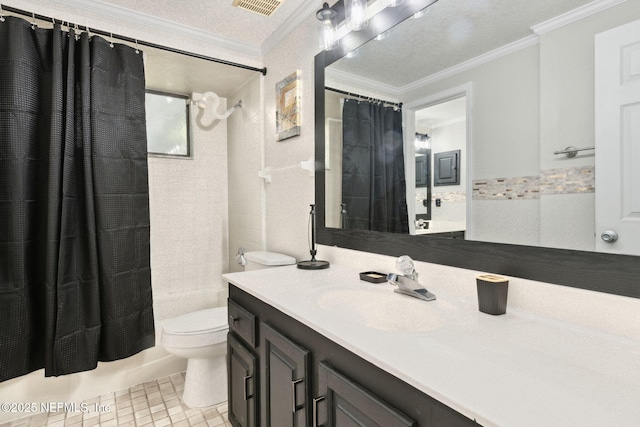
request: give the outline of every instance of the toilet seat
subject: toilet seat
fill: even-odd
[[[225,341],[228,330],[227,315],[227,307],[219,307],[215,308],[196,311],[182,315],[166,320],[162,325],[162,331],[161,342],[166,347],[176,347],[181,348],[200,347],[219,343]]]

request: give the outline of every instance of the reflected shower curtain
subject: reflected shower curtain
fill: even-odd
[[[400,233],[408,233],[408,220],[401,111],[372,102],[345,98],[343,109],[343,161],[342,184],[342,201],[346,206],[349,228]]]
[[[145,86],[142,55],[123,45],[110,46],[104,39],[63,32],[58,24],[52,29],[32,29],[29,23],[19,18],[8,17],[0,25],[0,382],[45,367],[45,376],[55,376],[93,369],[99,361],[110,361],[127,357],[154,345],[154,336],[149,251],[149,219],[144,98]]]

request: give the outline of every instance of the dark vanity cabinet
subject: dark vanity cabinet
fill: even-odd
[[[257,376],[257,357],[230,332],[227,338],[228,352],[227,350],[228,370],[228,398],[229,402],[228,409],[228,414],[229,420],[234,426],[251,427],[257,426],[257,398],[256,394]]]
[[[229,420],[234,427],[409,427],[452,427],[477,426],[478,424],[416,389],[389,373],[379,368],[279,310],[230,284],[229,289],[229,334],[228,338]]]
[[[314,399],[313,426],[349,427],[368,426],[403,427],[415,427],[415,422],[342,374],[326,363],[322,362],[319,364],[318,377],[319,389],[322,395]],[[326,405],[325,422],[318,419],[319,415],[318,406],[324,401]]]
[[[258,359],[255,354],[256,338],[256,318],[253,314],[231,300],[228,300],[228,314],[229,332],[227,336],[228,401],[228,419],[234,427],[258,427]]]
[[[308,425],[309,393],[309,368],[310,352],[285,336],[268,324],[260,323],[260,337],[261,401],[262,427],[304,427]]]

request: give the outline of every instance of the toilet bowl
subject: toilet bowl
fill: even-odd
[[[184,389],[182,399],[185,404],[190,407],[203,407],[210,406],[227,401],[226,345],[226,335],[228,331],[227,307],[218,307],[189,313],[166,320],[162,325],[161,343],[168,352],[176,356],[188,359]]]
[[[202,407],[211,406],[227,400],[226,338],[228,330],[227,307],[218,307],[189,313],[164,321],[162,325],[161,343],[168,352],[176,356],[188,359],[184,390],[182,400],[188,407]],[[297,260],[286,255],[270,252],[242,252],[246,258],[243,264],[246,270],[254,270],[294,264]]]

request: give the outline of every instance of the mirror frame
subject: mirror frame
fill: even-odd
[[[418,236],[360,230],[344,230],[325,227],[325,170],[324,166],[325,144],[325,68],[348,53],[438,0],[418,0],[404,3],[394,8],[386,8],[370,19],[368,27],[362,31],[348,33],[342,38],[338,47],[331,51],[323,51],[314,57],[315,85],[315,192],[317,235],[317,244],[393,256],[406,254],[419,261],[509,276],[630,297],[640,298],[640,257],[634,256],[486,242],[430,236]],[[343,13],[343,1],[339,0],[333,7],[339,14]]]

